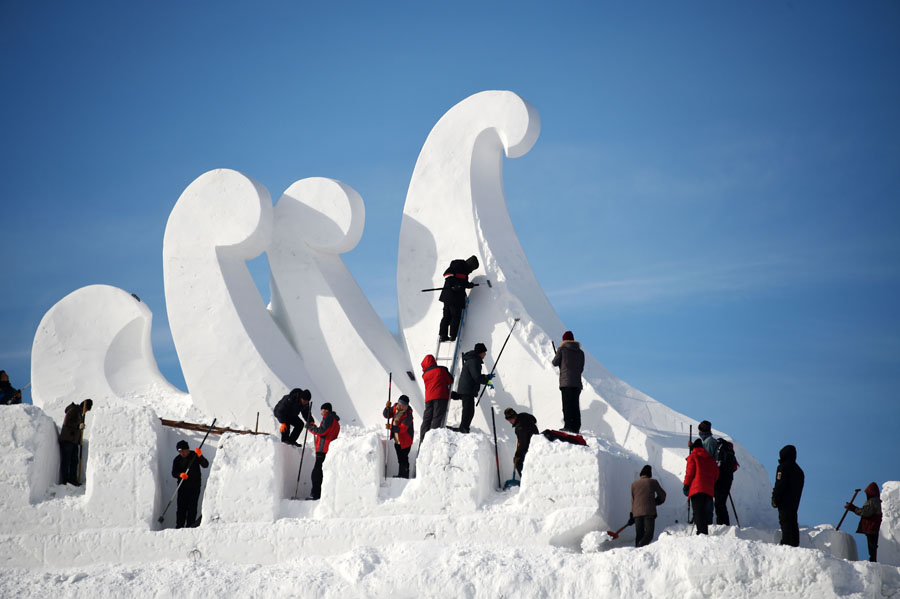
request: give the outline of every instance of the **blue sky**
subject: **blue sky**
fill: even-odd
[[[197,176],[218,166],[237,169],[265,184],[276,199],[291,182],[310,175],[338,178],[355,188],[366,202],[367,222],[362,242],[344,259],[378,311],[391,326],[396,327],[395,264],[402,205],[418,152],[432,126],[455,102],[484,89],[511,89],[531,101],[542,115],[542,136],[528,156],[504,164],[505,187],[512,218],[538,279],[562,318],[589,350],[620,378],[681,412],[707,419],[742,441],[774,474],[779,447],[794,442],[808,477],[800,522],[836,522],[853,488],[900,477],[896,428],[900,418],[900,208],[900,6],[895,2],[645,3],[321,3],[75,3],[8,0],[0,4],[0,198],[3,210],[4,299],[0,302],[0,363],[18,387],[28,381],[30,344],[41,317],[56,301],[81,286],[104,282],[136,293],[154,310],[154,350],[163,373],[183,387],[165,317],[161,256],[165,220],[182,190]],[[267,288],[265,264],[253,264],[259,286]]]

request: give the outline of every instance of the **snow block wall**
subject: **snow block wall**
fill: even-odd
[[[60,460],[57,441],[57,431],[53,420],[38,407],[30,405],[0,406],[0,503],[5,520],[20,518],[15,513],[44,499],[49,488],[59,480]]]
[[[363,431],[347,427],[342,429],[340,437],[331,442],[323,467],[322,495],[316,506],[315,516],[319,518],[335,517],[343,515],[372,516],[378,514],[379,494],[383,471],[383,440],[373,431]],[[393,452],[393,444],[389,449]]]
[[[883,483],[881,494],[883,518],[879,536],[878,561],[885,564],[900,566],[900,481],[888,481]]]
[[[283,463],[287,460],[286,453],[294,449],[270,436],[226,434],[220,441],[215,456],[211,464],[203,500],[205,516],[204,523],[273,522],[279,517],[279,505],[285,494],[285,480]]]

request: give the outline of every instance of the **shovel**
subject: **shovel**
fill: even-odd
[[[516,487],[520,486],[520,481],[516,479],[516,471],[514,468],[513,473],[513,478],[505,482],[503,488],[504,490],[508,490],[512,487]]]
[[[624,525],[616,531],[615,532],[611,531],[607,531],[607,534],[615,540],[619,538],[620,533],[627,527],[633,523],[633,521],[630,521]]]

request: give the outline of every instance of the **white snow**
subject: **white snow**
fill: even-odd
[[[885,482],[880,564],[858,563],[853,536],[824,525],[802,528],[800,548],[780,547],[769,474],[739,443],[735,444],[740,467],[731,492],[745,528],[712,526],[710,537],[691,537],[681,490],[689,427],[698,420],[677,413],[619,380],[588,353],[581,402],[586,447],[533,438],[520,487],[499,490],[511,475],[515,435],[500,413],[507,406],[535,414],[540,429],[559,427],[561,408],[550,342],[565,330],[529,267],[507,213],[501,175],[503,157],[521,156],[536,142],[540,127],[535,107],[511,92],[483,92],[461,102],[442,118],[428,137],[417,162],[404,210],[398,261],[399,342],[387,331],[339,257],[358,243],[366,218],[362,198],[348,185],[329,179],[304,179],[292,185],[273,208],[268,190],[245,175],[222,168],[202,175],[184,191],[169,217],[163,251],[167,306],[172,332],[190,394],[175,390],[159,373],[149,344],[151,310],[122,290],[97,284],[70,293],[46,313],[35,336],[32,366],[35,406],[0,406],[0,597],[64,594],[95,597],[235,595],[489,597],[515,596],[808,597],[867,597],[900,595],[900,482]],[[384,431],[382,382],[393,372],[394,392],[410,396],[418,432],[423,408],[419,361],[434,350],[441,307],[436,296],[418,290],[439,283],[449,261],[473,254],[480,259],[461,349],[485,342],[490,369],[517,318],[493,391],[486,392],[469,435],[433,429],[411,453],[413,480],[395,479],[396,461]],[[157,521],[177,485],[170,471],[178,439],[197,447],[204,434],[161,426],[159,417],[239,426],[275,432],[272,406],[294,386],[311,389],[315,406],[330,400],[343,425],[325,460],[322,498],[317,502],[292,500],[308,495],[315,450],[309,437],[298,484],[301,449],[282,444],[278,435],[211,435],[202,448],[212,467],[202,471],[201,527],[173,531],[175,504]],[[82,488],[54,485],[59,467],[56,425],[66,404],[89,397],[96,401],[85,428],[86,484]],[[656,542],[635,550],[632,527],[614,541],[605,533],[624,524],[630,509],[630,485],[647,462],[670,497],[659,509]],[[265,307],[244,263],[266,252],[271,262],[272,303]],[[491,410],[496,410],[497,446],[492,434]],[[457,401],[448,422],[459,418]]]

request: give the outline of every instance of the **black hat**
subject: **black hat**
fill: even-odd
[[[189,444],[184,440],[182,440],[177,443],[176,448],[178,450],[188,450],[189,448]]]
[[[311,400],[311,392],[307,389],[303,389],[305,390],[302,390],[300,395],[300,399],[307,402]]]
[[[702,432],[711,432],[711,425],[710,421],[706,420],[703,421],[698,424],[698,430]]]
[[[643,467],[640,472],[640,476],[642,477],[646,476],[647,477],[652,477],[652,469],[650,465],[648,464]]]
[[[409,400],[408,396],[404,395],[401,395],[398,399],[398,403],[408,407],[409,405]]]
[[[321,405],[321,409],[327,410],[328,411],[332,411],[332,404],[328,402],[326,402]]]
[[[479,267],[479,262],[477,257],[474,254],[465,261],[471,272]]]
[[[476,354],[486,353],[487,349],[485,345],[482,343],[476,343],[474,347],[474,350]]]
[[[698,439],[695,439],[692,445],[692,448],[696,449],[697,448],[704,448],[702,440],[700,438],[696,438]]]
[[[511,408],[506,408],[504,411],[504,417],[508,420],[516,417],[517,413],[514,409],[510,407]]]

